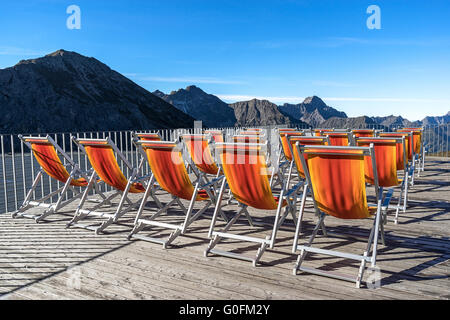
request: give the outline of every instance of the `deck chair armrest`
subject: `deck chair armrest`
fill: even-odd
[[[285,198],[289,197],[294,193],[302,186],[303,186],[305,182],[304,181],[300,181],[299,183],[294,186],[284,194],[283,198]]]
[[[137,182],[149,179],[152,175],[153,174],[147,174],[149,175],[142,176],[132,180],[132,182]]]
[[[217,182],[222,180],[225,176],[223,175],[221,176],[220,176],[210,181],[210,182],[200,186],[202,188],[204,188],[214,184]]]
[[[394,188],[389,188],[385,195],[384,200],[382,206],[383,207],[388,207],[391,200],[394,192]]]

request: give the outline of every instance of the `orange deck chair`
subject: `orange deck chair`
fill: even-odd
[[[135,168],[131,165],[124,155],[109,137],[102,139],[91,139],[77,138],[72,135],[72,139],[87,156],[91,165],[94,170],[89,180],[88,186],[84,193],[73,219],[68,223],[67,227],[73,226],[93,230],[97,234],[101,233],[103,230],[112,224],[117,222],[119,218],[139,205],[140,201],[132,202],[128,196],[130,194],[145,193],[145,185],[150,179],[150,175],[140,176],[141,167]],[[93,182],[97,177],[107,184],[115,189],[107,199],[101,202],[91,209],[82,209],[88,197]],[[108,212],[96,211],[106,204],[111,204],[111,200],[121,195],[119,203],[113,214]],[[79,221],[89,217],[95,217],[108,218],[99,225],[80,224]],[[122,171],[117,160],[116,154],[123,164],[132,172],[128,179]],[[127,201],[127,206],[124,205]]]
[[[377,202],[376,206],[370,206],[367,199],[365,177],[365,157],[370,157],[372,165],[376,173],[375,153],[373,147],[307,146],[296,144],[297,152],[301,155],[300,158],[309,187],[312,191],[312,195],[315,211],[318,217],[318,221],[307,243],[303,245],[298,245],[299,236],[304,209],[304,200],[302,200],[293,247],[293,253],[301,250],[292,273],[296,275],[298,270],[305,272],[354,282],[359,289],[362,281],[366,263],[370,262],[372,267],[375,267],[376,261],[378,238],[381,225],[382,198],[378,184],[377,174],[374,178],[374,185]],[[331,216],[341,219],[363,219],[375,217],[364,254],[360,255],[327,249],[313,247],[312,244],[326,216]],[[359,261],[360,265],[358,274],[355,278],[318,269],[302,266],[304,260],[309,252]],[[373,246],[372,254],[368,256]]]
[[[219,166],[215,163],[209,143],[212,136],[204,134],[186,134],[181,136],[190,155],[190,159],[195,166],[201,171],[202,175],[206,180],[206,182],[209,182],[206,175],[210,175],[215,177],[219,177],[220,171]]]
[[[319,145],[326,146],[330,145],[329,136],[292,136],[288,138],[288,147],[290,151],[291,157],[290,167],[289,172],[292,172],[294,164],[300,179],[305,179],[304,171],[301,165],[300,155],[295,148],[295,145],[298,141],[299,145],[308,145],[317,146]],[[289,179],[288,182],[289,184]]]
[[[277,162],[278,164],[278,168],[281,172],[280,173],[283,179],[287,179],[288,180],[287,184],[289,187],[289,183],[292,172],[292,169],[290,165],[293,161],[291,152],[289,147],[289,143],[288,139],[293,136],[304,136],[304,131],[283,131],[283,129],[278,129],[279,140],[281,147],[278,153],[278,158]],[[287,172],[285,171],[287,167]],[[286,174],[287,174],[287,178],[286,178]]]
[[[397,169],[404,172],[402,179],[403,206],[400,209],[406,212],[408,201],[408,196],[409,188],[414,185],[414,180],[415,164],[413,160],[415,158],[413,140],[413,136],[412,132],[381,132],[377,135],[383,138],[405,138],[405,146],[403,149],[399,146],[397,146]],[[406,155],[406,161],[401,161],[403,153]]]
[[[289,145],[288,139],[293,136],[304,136],[304,132],[302,131],[281,131],[280,129],[279,134],[280,141],[282,148],[282,152],[280,152],[280,155],[283,155],[285,160],[288,162],[290,162],[293,160]],[[283,160],[280,156],[279,161]]]
[[[322,136],[328,136],[329,138],[329,142],[331,146],[348,146],[353,145],[352,133],[348,132],[338,132],[334,131],[332,132],[322,131]]]
[[[425,151],[425,149],[423,143],[423,128],[404,128],[402,129],[398,129],[397,132],[412,132],[413,136],[414,152],[416,156],[415,162],[417,162],[417,175],[419,178],[420,172],[420,171],[424,171]]]
[[[161,141],[138,141],[137,143],[147,155],[147,160],[152,172],[152,176],[145,193],[135,219],[134,227],[128,237],[130,239],[135,238],[147,241],[162,244],[164,249],[175,240],[175,238],[186,233],[187,228],[204,213],[210,206],[216,202],[216,192],[214,185],[218,182],[223,179],[222,175],[203,185],[198,178],[194,186],[190,179],[185,165],[181,146],[175,142]],[[158,182],[161,188],[167,192],[172,196],[172,200],[165,204],[149,217],[143,217],[142,214],[148,197],[151,193],[154,181]],[[160,215],[167,212],[174,203],[178,205],[184,213],[184,219],[182,223],[178,224],[161,222],[156,220]],[[167,239],[147,236],[137,234],[144,229],[152,226],[173,230]],[[204,202],[203,207],[194,213],[194,206],[197,201]],[[182,203],[181,199],[189,201],[188,208]],[[195,165],[191,168],[195,171]]]
[[[208,236],[211,240],[205,252],[205,257],[210,253],[250,261],[255,267],[267,247],[274,248],[277,231],[289,213],[293,216],[295,224],[295,208],[297,197],[293,196],[302,185],[302,182],[289,190],[283,186],[279,195],[274,197],[269,180],[269,174],[266,162],[266,144],[227,143],[215,144],[215,149],[219,164],[226,178],[222,182]],[[248,211],[248,207],[266,211],[275,211],[274,220],[271,224],[272,232],[265,239],[228,232],[244,213],[250,226],[256,225]],[[234,198],[238,201],[239,209],[223,228],[219,231],[215,230],[217,217],[222,207],[221,203],[227,183]],[[260,244],[259,249],[254,257],[245,256],[237,253],[215,249],[216,245],[224,238],[246,241]],[[285,206],[284,214],[281,212]]]
[[[135,132],[132,134],[137,140],[154,141],[161,141],[162,139],[159,133],[145,133]]]
[[[299,130],[296,128],[278,128],[279,133],[280,132],[284,132],[282,131],[286,132],[297,131]]]
[[[233,142],[238,143],[262,143],[262,139],[257,135],[234,135],[233,138]]]
[[[143,162],[139,164],[139,168],[143,168],[142,167],[144,161],[145,163],[146,155],[142,150],[142,149],[137,146],[136,142],[141,140],[144,141],[162,141],[162,136],[158,133],[147,133],[133,132],[132,135],[132,141],[141,155],[140,161]]]
[[[356,138],[365,137],[374,137],[375,135],[375,129],[354,129],[353,128],[352,133]]]
[[[404,177],[406,174],[406,166],[403,164],[406,162],[405,143],[405,138],[403,137],[396,138],[366,137],[356,138],[356,146],[368,147],[372,144],[374,147],[377,169],[378,183],[380,188],[380,192],[383,193],[383,188],[387,190],[383,195],[383,201],[384,223],[387,223],[387,209],[391,208],[396,209],[396,213],[394,221],[397,225],[398,219],[398,213],[401,206],[403,191],[403,179],[398,179],[397,172],[400,170],[399,167],[404,170]],[[365,170],[366,182],[370,184],[374,184],[374,173],[373,171],[370,157],[366,157],[365,166]],[[394,187],[398,187],[401,186],[399,197],[398,205],[392,205],[390,204],[394,191]]]
[[[313,129],[313,132],[315,136],[323,136],[324,134],[324,132],[334,132],[335,130],[331,128],[327,129],[322,129],[318,128],[320,129]]]
[[[241,130],[239,133],[239,135],[244,136],[254,136],[259,137],[260,141],[262,142],[266,140],[267,138],[267,131],[263,129],[244,129],[246,130]]]
[[[23,203],[19,209],[11,214],[13,218],[20,217],[31,218],[38,222],[42,221],[47,217],[82,196],[82,192],[77,191],[75,187],[86,187],[89,173],[82,170],[79,167],[65,151],[48,135],[45,137],[35,137],[19,135],[19,139],[28,147],[32,150],[34,156],[41,168],[33,180],[32,186],[28,192]],[[36,188],[44,173],[63,184],[63,186],[40,199],[34,200],[31,199]],[[41,214],[32,214],[26,213],[27,210],[36,207],[42,207],[47,209]],[[47,200],[51,200],[54,196],[58,197],[56,203],[46,203]],[[70,189],[73,195],[66,200],[64,199]],[[97,193],[104,197],[98,188],[96,183],[94,183]],[[58,153],[64,158],[66,164],[63,164],[59,158]]]

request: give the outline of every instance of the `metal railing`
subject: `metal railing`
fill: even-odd
[[[40,167],[33,155],[16,134],[0,135],[0,213],[15,211],[20,207]],[[81,132],[72,134],[79,138],[103,138],[110,137],[133,166],[137,166],[139,159],[139,154],[132,141],[132,131],[109,131],[105,132]],[[424,144],[429,156],[440,156],[449,157],[449,124],[433,126],[425,126],[423,135]],[[50,135],[61,147],[84,171],[90,168],[89,162],[86,155],[80,152],[70,140],[70,133],[56,133]],[[60,182],[47,176],[39,182],[40,184],[33,195],[34,200],[61,187]],[[198,129],[169,129],[141,131],[151,133],[158,132],[164,140],[175,140],[183,133],[199,133]],[[239,130],[244,129],[243,127],[235,128],[222,128],[227,136],[232,136]],[[378,125],[366,127],[385,130],[396,130],[395,126],[390,128]],[[120,167],[127,176],[131,174],[125,165]],[[148,174],[149,168],[145,165],[143,174]],[[110,187],[105,185],[102,191],[111,191]],[[72,193],[67,193],[66,198],[70,197]],[[261,127],[268,129],[275,127]],[[56,201],[56,197],[49,200]],[[46,136],[46,133],[39,136]],[[287,127],[283,125],[278,127]]]

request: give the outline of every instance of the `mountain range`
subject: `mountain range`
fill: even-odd
[[[55,132],[96,131],[167,128],[192,127],[194,118],[180,111],[167,102],[151,93],[96,59],[83,56],[77,53],[63,50],[60,50],[40,58],[21,61],[12,67],[0,70],[0,133],[32,133]]]
[[[129,130],[135,129],[178,128],[193,127],[194,120],[201,120],[206,127],[254,126],[277,125],[294,125],[304,127],[347,127],[362,128],[375,125],[387,127],[398,126],[415,126],[445,124],[450,122],[450,112],[441,117],[427,117],[421,121],[412,122],[399,116],[375,117],[362,116],[349,118],[345,113],[327,105],[323,100],[316,96],[307,97],[302,103],[277,105],[269,101],[254,99],[229,104],[193,85],[166,94],[157,89],[153,94],[96,59],[84,56],[74,52],[60,50],[40,58],[24,60],[12,67],[0,70],[0,133],[29,133]]]

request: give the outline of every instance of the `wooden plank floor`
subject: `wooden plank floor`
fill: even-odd
[[[293,236],[293,220],[288,220],[278,235],[278,242],[273,250],[266,251],[262,258],[262,264],[254,268],[249,262],[218,256],[204,257],[203,253],[208,243],[207,234],[212,210],[192,225],[188,234],[177,238],[171,247],[164,249],[159,245],[139,240],[128,241],[126,237],[132,227],[134,212],[129,213],[117,224],[107,229],[105,234],[96,236],[92,231],[65,227],[73,211],[73,206],[65,211],[66,215],[53,215],[48,222],[37,224],[28,219],[11,219],[9,214],[0,215],[0,299],[221,299],[450,299],[450,202],[450,166],[447,158],[429,158],[425,170],[410,193],[410,206],[397,225],[390,222],[386,225],[386,244],[379,246],[377,264],[381,271],[381,287],[356,289],[352,283],[303,273],[291,275],[296,256],[291,251]],[[358,264],[351,261],[312,254],[304,264],[353,276],[358,272]],[[371,221],[342,221],[330,217],[325,221],[329,230],[350,235],[367,236]],[[364,249],[365,243],[349,238],[319,237],[316,242],[319,247],[346,251],[360,254]],[[226,241],[217,247],[253,256],[258,245],[235,241]],[[260,227],[251,228],[243,221],[233,229],[236,233],[264,236],[269,234],[269,229]],[[305,237],[310,234],[315,220],[310,206],[305,216]],[[257,220],[270,222],[273,217],[252,211]],[[162,217],[162,221],[181,221],[176,213]],[[229,206],[223,209],[230,214],[237,207]],[[168,235],[165,230],[160,235]]]

